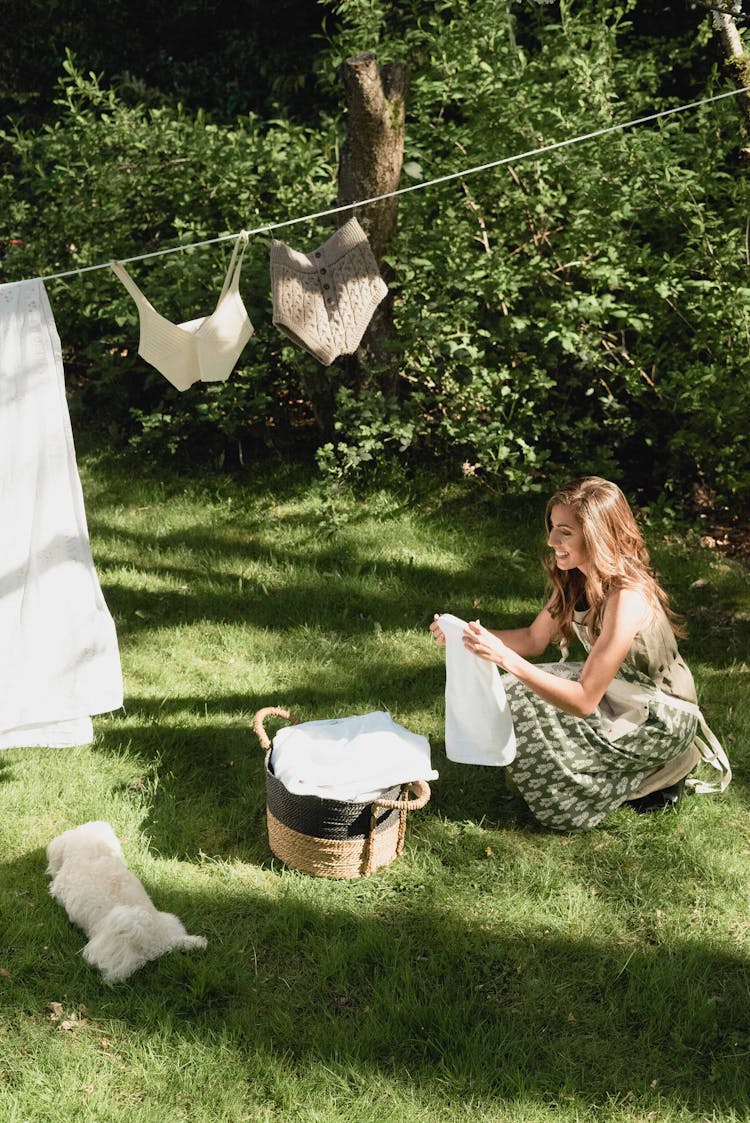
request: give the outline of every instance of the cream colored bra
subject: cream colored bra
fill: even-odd
[[[254,331],[239,291],[241,264],[249,237],[244,230],[236,241],[222,290],[213,313],[178,325],[174,324],[155,310],[119,262],[110,263],[112,270],[131,295],[138,309],[140,325],[139,355],[181,392],[198,381],[213,382],[226,380],[237,362],[241,353]]]

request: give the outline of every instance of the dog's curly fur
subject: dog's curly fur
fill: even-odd
[[[157,911],[140,881],[125,865],[119,842],[110,824],[102,821],[93,821],[71,829],[54,838],[47,847],[47,874],[53,878],[48,891],[66,909],[69,919],[83,929],[89,940],[82,952],[86,961],[100,970],[106,982],[118,982],[127,978],[146,963],[174,949],[204,948],[208,942],[203,937],[188,935],[181,921],[175,915]]]

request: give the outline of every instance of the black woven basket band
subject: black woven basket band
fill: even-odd
[[[300,795],[290,792],[276,776],[266,767],[266,788],[268,809],[278,821],[294,831],[316,838],[340,840],[364,838],[370,834],[372,802],[358,803],[326,799],[313,795]],[[376,833],[386,831],[399,812],[391,809],[378,809],[375,828]],[[383,799],[398,800],[401,793],[401,786],[396,786],[383,793]]]

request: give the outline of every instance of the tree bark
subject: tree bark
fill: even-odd
[[[727,62],[738,88],[750,87],[750,56],[746,53],[736,24],[732,16],[724,13],[714,13],[716,26]],[[750,134],[750,94],[742,93],[737,96],[737,102],[746,129]]]
[[[746,52],[732,12],[734,6],[730,3],[719,3],[703,0],[704,6],[710,10],[714,27],[720,39],[722,50],[736,87],[740,89],[750,86],[750,55]],[[750,137],[750,93],[737,94],[736,102],[746,133]],[[750,150],[746,147],[742,151],[746,159],[750,155]]]
[[[365,52],[345,60],[340,71],[344,87],[347,107],[346,139],[341,151],[338,174],[338,204],[342,205],[398,190],[402,169],[405,126],[405,104],[409,70],[403,63],[392,63],[379,67],[375,53]],[[389,294],[379,305],[353,363],[358,383],[364,382],[367,367],[379,373],[385,394],[395,394],[397,379],[391,368],[389,344],[393,333],[392,302]],[[353,212],[364,229],[384,279],[388,283],[390,271],[382,260],[396,229],[399,198],[391,198],[353,210],[342,217],[344,223]]]
[[[392,62],[380,68],[373,52],[365,52],[345,60],[341,68],[348,112],[346,139],[340,155],[338,178],[338,201],[341,205],[387,193],[398,188],[403,162],[405,99],[408,78],[406,65]],[[364,229],[379,265],[396,228],[398,198],[380,201],[365,208],[355,208],[354,212]]]

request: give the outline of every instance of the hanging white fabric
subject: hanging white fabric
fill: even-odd
[[[120,708],[123,696],[121,668],[114,623],[105,603],[93,563],[65,393],[60,342],[43,282],[38,279],[0,285],[0,525],[2,529],[0,568],[0,748],[32,744],[59,747],[91,740],[90,715]]]

